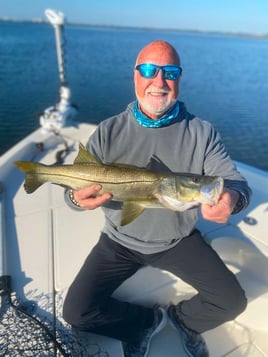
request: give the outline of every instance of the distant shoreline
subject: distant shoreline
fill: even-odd
[[[150,31],[154,31],[173,32],[194,34],[213,35],[225,36],[232,37],[247,38],[264,40],[268,40],[268,33],[266,34],[243,33],[239,32],[210,31],[189,29],[162,28],[153,27],[135,26],[106,25],[96,24],[76,23],[68,22],[67,21],[66,26],[70,25],[71,26],[78,26],[96,28],[108,28],[121,30],[126,29],[133,30]],[[48,23],[48,21],[42,19],[24,20],[20,20],[8,19],[2,18],[4,19],[0,19],[0,23],[8,23],[6,22],[15,23],[24,23],[41,24]]]

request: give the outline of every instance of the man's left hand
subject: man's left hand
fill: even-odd
[[[226,223],[228,220],[239,198],[239,196],[238,192],[229,190],[231,191],[226,191],[222,193],[217,204],[213,206],[211,206],[207,204],[203,204],[201,207],[201,212],[204,219],[218,223]]]

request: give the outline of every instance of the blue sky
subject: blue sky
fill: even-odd
[[[193,30],[239,32],[243,33],[268,34],[268,0],[152,0],[61,0],[0,0],[0,18],[7,17],[15,19],[21,19],[44,18],[44,9],[50,8],[62,11],[66,16],[69,22],[109,25],[130,26],[164,28]]]

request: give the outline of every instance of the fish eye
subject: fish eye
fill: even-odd
[[[191,179],[193,183],[199,183],[201,180],[202,179],[198,176],[192,176]]]

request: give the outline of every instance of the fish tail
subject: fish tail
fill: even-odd
[[[22,172],[26,173],[30,173],[35,172],[38,165],[38,164],[34,162],[22,161],[16,161],[15,164]]]
[[[25,181],[24,186],[25,191],[29,194],[32,193],[41,186],[44,182],[40,180],[40,175],[38,175],[37,171],[37,167],[41,165],[33,162],[20,161],[16,161],[18,162],[15,162],[16,166],[23,172],[26,173],[26,177]]]

